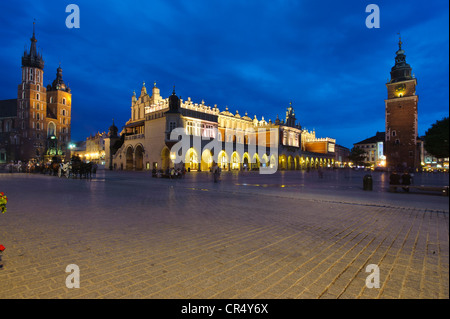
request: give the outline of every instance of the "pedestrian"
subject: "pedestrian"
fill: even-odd
[[[218,165],[214,162],[213,163],[212,168],[211,170],[213,174],[214,179],[214,183],[217,183],[218,181],[218,180],[220,173]]]
[[[401,178],[400,175],[398,175],[396,171],[393,171],[390,176],[389,179],[389,184],[391,185],[390,187],[390,191],[396,191],[397,186],[401,184],[400,181]]]
[[[407,186],[411,185],[412,178],[410,174],[406,171],[405,171],[403,175],[401,177],[401,182],[403,186],[404,184],[403,190],[406,190],[404,191],[409,192],[409,187]]]

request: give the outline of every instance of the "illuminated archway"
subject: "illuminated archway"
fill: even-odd
[[[239,170],[240,168],[240,158],[238,153],[237,152],[233,152],[231,156],[231,169],[234,170]]]
[[[199,159],[198,154],[194,148],[190,148],[186,154],[185,161],[185,166],[186,170],[192,171],[194,170],[198,170]]]
[[[300,167],[303,171],[306,167],[306,164],[305,159],[306,158],[302,157],[300,159]]]
[[[293,170],[295,167],[294,160],[292,156],[288,156],[287,163],[287,169],[289,170]]]
[[[285,156],[284,154],[279,157],[279,169],[284,170],[287,168],[287,161],[286,154]]]
[[[255,153],[252,158],[252,169],[254,169],[255,170],[260,168],[261,163],[258,153]]]
[[[212,166],[213,162],[213,158],[210,150],[209,149],[205,149],[202,154],[201,161],[201,170],[204,171],[209,171]]]
[[[249,154],[246,151],[243,155],[243,168],[246,169],[250,169],[250,165],[251,163]]]
[[[224,170],[228,170],[228,156],[224,150],[222,150],[218,155],[218,166]]]

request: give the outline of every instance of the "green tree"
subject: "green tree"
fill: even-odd
[[[444,119],[436,121],[426,132],[424,138],[424,147],[426,151],[437,158],[445,158],[449,157],[449,117],[445,117]]]
[[[353,147],[350,152],[349,159],[350,161],[359,166],[363,166],[366,159],[366,154],[364,150],[358,147]]]

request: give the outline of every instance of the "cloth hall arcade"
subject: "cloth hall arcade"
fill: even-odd
[[[170,133],[176,128],[183,128],[187,136],[201,137],[201,146],[191,142],[191,146],[183,155],[182,165],[188,170],[208,171],[215,161],[223,170],[248,170],[272,166],[276,163],[277,168],[283,170],[294,170],[334,166],[335,138],[317,138],[315,131],[304,130],[296,120],[292,103],[287,107],[285,120],[278,118],[274,121],[249,117],[247,113],[241,115],[238,110],[233,114],[227,107],[221,112],[216,104],[213,107],[206,105],[204,101],[195,104],[190,98],[183,100],[176,95],[174,87],[172,95],[167,98],[162,97],[159,88],[154,84],[149,94],[144,82],[139,97],[134,92],[131,99],[131,117],[124,125],[119,138],[117,127],[113,124],[105,141],[106,167],[116,170],[143,170],[160,169],[165,170],[176,166],[171,148],[177,141],[171,139]],[[262,138],[266,139],[268,146],[276,146],[277,153],[256,151],[252,145]],[[214,139],[219,141],[219,150],[216,155],[213,151],[204,148],[205,144]],[[226,133],[232,130],[239,133],[231,135]],[[245,132],[255,132],[250,134]]]

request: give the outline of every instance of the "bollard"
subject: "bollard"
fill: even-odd
[[[373,189],[373,181],[372,176],[368,174],[369,175],[365,175],[363,179],[363,190],[367,191],[365,190],[372,191]]]

